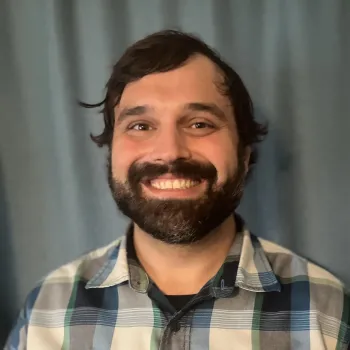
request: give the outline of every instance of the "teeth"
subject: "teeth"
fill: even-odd
[[[172,188],[175,189],[179,189],[181,188],[181,184],[180,180],[175,180],[172,185]]]
[[[158,189],[185,189],[190,188],[198,184],[198,182],[190,180],[178,179],[174,180],[155,180],[151,181],[151,186],[154,187]]]

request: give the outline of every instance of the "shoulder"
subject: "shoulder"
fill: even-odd
[[[274,273],[278,276],[282,283],[289,283],[301,281],[306,281],[312,284],[316,287],[328,286],[331,288],[345,292],[345,287],[342,281],[330,272],[305,258],[302,257],[288,249],[270,241],[260,238],[258,238],[265,253],[270,263]]]
[[[350,295],[343,282],[334,275],[325,269],[296,254],[290,250],[280,246],[277,244],[264,239],[258,238],[274,273],[281,284],[282,288],[290,290],[290,297],[301,304],[307,302],[310,312],[314,312],[329,320],[332,319],[350,325]]]
[[[85,286],[89,280],[93,278],[104,266],[108,261],[111,254],[116,254],[120,247],[121,239],[117,239],[108,245],[89,252],[74,260],[62,266],[51,272],[37,283],[36,287],[31,290],[26,299],[24,311],[30,311],[37,308],[42,310],[54,307],[52,304],[56,300],[60,300],[64,299],[68,302],[71,294],[73,293],[78,284]]]
[[[350,334],[350,298],[345,286],[337,277],[325,269],[296,254],[290,250],[264,239],[257,238],[273,272],[280,284],[280,291],[276,293],[268,293],[264,301],[263,309],[270,311],[273,310],[284,311],[284,314],[288,314],[295,329],[306,329],[310,330],[310,337],[315,344],[318,343],[317,348],[343,348],[349,344]]]
[[[122,240],[116,240],[109,245],[90,252],[73,261],[58,268],[50,273],[39,282],[36,287],[31,290],[26,299],[15,324],[7,340],[7,344],[4,349],[18,349],[27,348],[28,337],[32,333],[31,342],[37,344],[33,348],[37,348],[38,343],[36,338],[38,333],[44,335],[46,329],[56,329],[65,326],[65,310],[74,308],[79,297],[79,291],[86,288],[86,285],[89,280],[105,271],[109,261],[119,255],[119,252]],[[31,326],[36,328],[37,332],[30,332]],[[79,301],[85,297],[81,295]]]

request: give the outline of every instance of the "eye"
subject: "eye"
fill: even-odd
[[[206,122],[196,122],[190,126],[190,128],[195,129],[203,129],[208,128],[213,129],[214,127],[213,125]]]
[[[137,131],[148,131],[153,129],[149,124],[145,123],[135,123],[128,126],[128,130]]]

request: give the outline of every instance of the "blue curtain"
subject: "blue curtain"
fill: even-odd
[[[1,0],[0,5],[0,251],[1,280],[0,297],[0,339],[5,337],[25,296],[40,278],[51,270],[89,250],[105,244],[123,234],[126,222],[117,212],[106,183],[105,150],[97,149],[89,139],[89,133],[101,131],[102,121],[96,112],[78,109],[76,100],[99,101],[113,64],[128,45],[145,35],[164,28],[177,28],[198,34],[209,44],[215,47],[241,75],[252,95],[258,119],[269,121],[270,134],[261,147],[261,157],[240,209],[254,233],[283,245],[325,267],[349,284],[350,210],[350,1],[308,0],[190,0],[99,0],[31,0]]]

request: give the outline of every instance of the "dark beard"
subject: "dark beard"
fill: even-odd
[[[217,172],[214,166],[209,163],[205,164],[191,161],[177,160],[169,164],[142,163],[142,164],[133,163],[129,169],[126,184],[113,179],[111,163],[111,156],[108,157],[108,182],[114,199],[120,211],[143,230],[155,238],[169,244],[177,244],[186,245],[201,240],[213,230],[222,224],[229,216],[233,214],[242,197],[245,175],[244,158],[238,151],[238,164],[235,176],[220,186],[216,185],[217,179]],[[208,185],[204,195],[197,199],[161,199],[145,198],[142,193],[141,182],[153,179],[169,172],[175,176],[193,180],[206,180]]]

